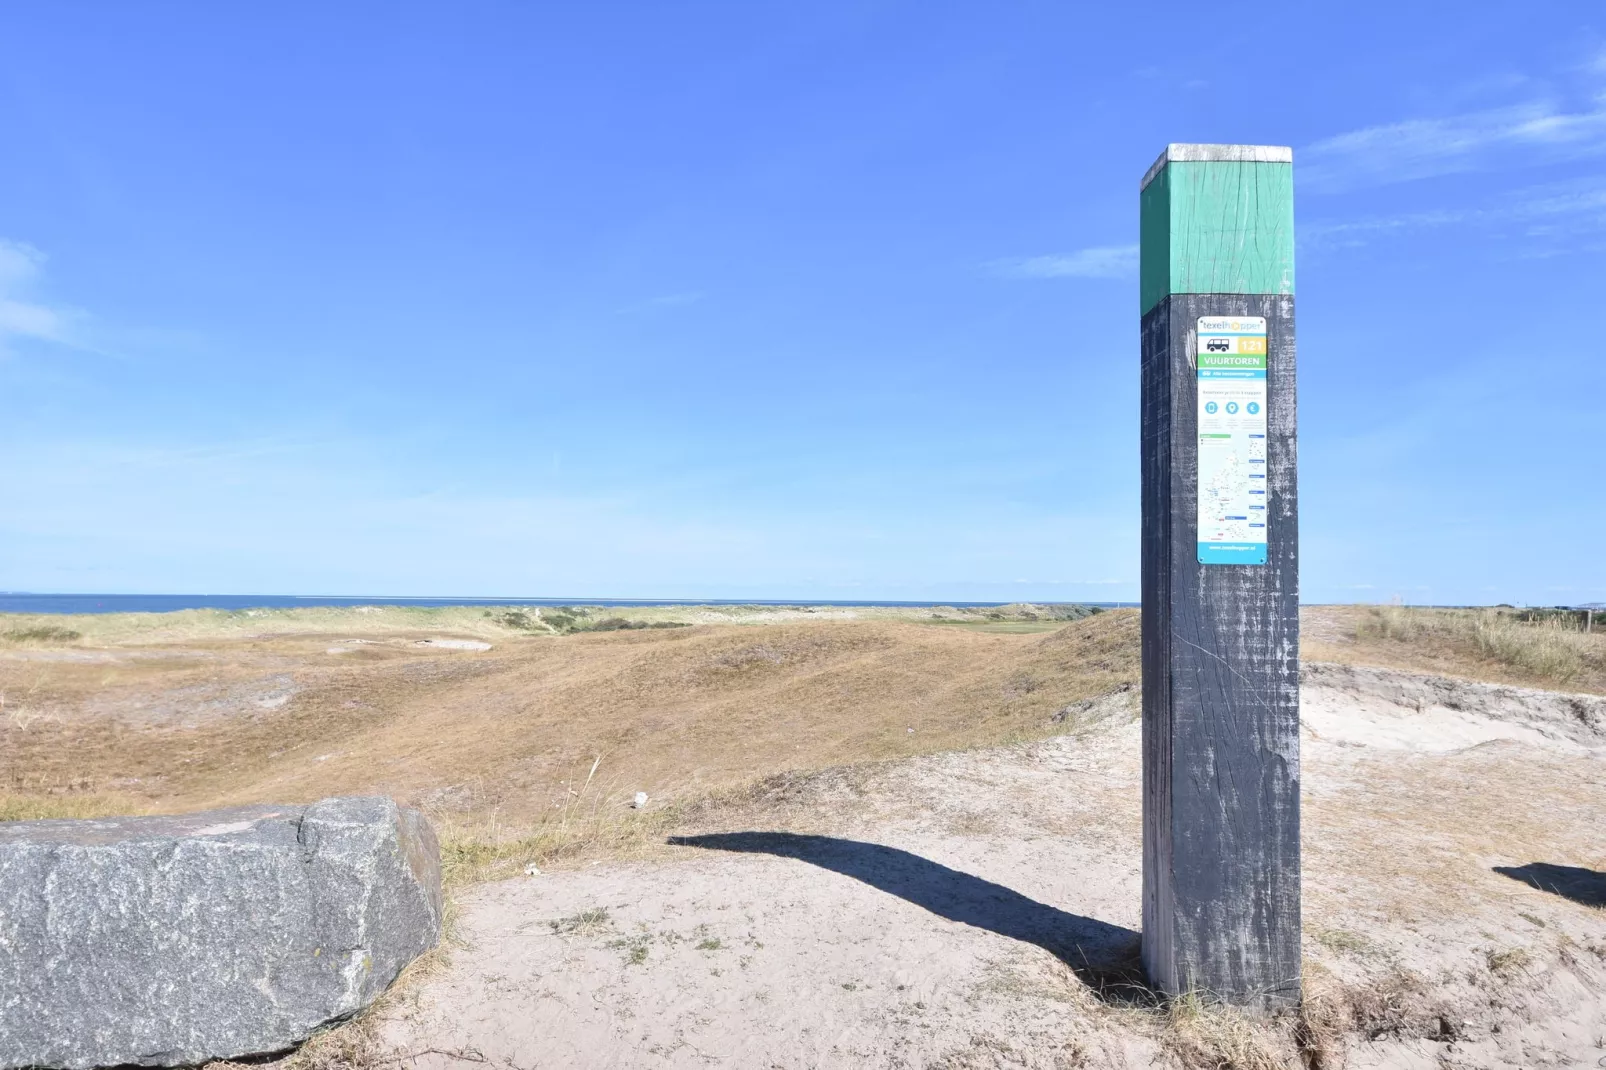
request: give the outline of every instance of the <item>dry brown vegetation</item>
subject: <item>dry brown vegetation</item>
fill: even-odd
[[[537,614],[458,608],[310,610],[0,619],[0,819],[168,811],[377,791],[425,808],[435,819],[453,884],[506,875],[533,861],[543,867],[660,849],[668,830],[745,822],[817,806],[835,784],[866,785],[907,756],[1033,740],[1074,730],[1097,698],[1138,687],[1138,613],[1125,609],[1068,621],[1041,607],[964,611],[678,607]],[[1188,1067],[1335,1066],[1346,1037],[1439,1039],[1470,1012],[1440,1007],[1440,987],[1405,969],[1371,934],[1383,924],[1413,933],[1440,917],[1486,909],[1492,894],[1518,894],[1488,868],[1497,862],[1598,858],[1601,797],[1593,765],[1543,752],[1521,759],[1493,744],[1445,756],[1358,756],[1306,781],[1308,952],[1334,968],[1309,965],[1305,1008],[1270,1026],[1194,999],[1148,1013],[1175,1062]],[[1606,693],[1606,637],[1497,611],[1315,606],[1305,610],[1305,657]],[[1530,948],[1503,934],[1479,954],[1478,983],[1511,988],[1558,937],[1537,915],[1522,914],[1534,930]],[[314,1070],[386,1065],[365,1023],[308,1044],[290,1066]],[[432,639],[488,641],[485,651],[419,643]],[[678,627],[594,627],[612,618]],[[650,794],[646,810],[628,805],[637,790]],[[1127,811],[1136,796],[1121,782]]]
[[[515,861],[544,859],[580,845],[621,849],[655,831],[674,804],[739,787],[768,775],[1030,738],[1063,731],[1076,703],[1137,681],[1137,615],[1114,611],[1066,624],[1043,622],[1027,609],[1002,622],[978,615],[968,626],[936,626],[960,618],[819,620],[762,613],[763,627],[718,624],[555,635],[512,629],[474,609],[435,613],[424,631],[414,611],[400,616],[345,610],[257,616],[178,614],[143,619],[74,618],[82,639],[48,649],[33,641],[0,659],[0,818],[121,811],[178,811],[270,800],[301,801],[336,794],[381,792],[426,809],[440,821],[454,874],[487,875]],[[483,652],[418,646],[419,640],[443,636],[489,640],[494,648]],[[645,813],[624,805],[637,790],[653,799]]]
[[[1303,654],[1306,659],[1374,665],[1464,677],[1514,685],[1606,694],[1606,621],[1597,621],[1592,633],[1583,632],[1580,621],[1562,615],[1526,621],[1524,612],[1499,608],[1459,609],[1389,606],[1322,606],[1303,609]]]
[[[776,775],[1033,738],[1065,730],[1087,699],[1138,683],[1137,613],[1115,611],[1065,623],[1063,610],[1018,605],[999,610],[728,607],[509,610],[472,607],[267,610],[6,618],[0,625],[0,819],[169,811],[357,792],[383,792],[427,809],[441,826],[452,878],[473,880],[572,853],[625,853],[656,840],[681,806],[740,800],[745,787]],[[1304,611],[1307,658],[1386,665],[1529,685],[1606,691],[1606,639],[1496,611],[1314,606]],[[491,642],[485,652],[418,646],[420,640],[443,637]],[[650,794],[648,810],[634,811],[624,802],[638,790]],[[691,627],[617,627],[611,617],[635,624]]]

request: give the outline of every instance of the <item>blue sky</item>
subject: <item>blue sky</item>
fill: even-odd
[[[1136,598],[1138,577],[1137,181],[1167,141],[1285,143],[1295,148],[1298,245],[1303,593],[1307,601],[1572,603],[1606,599],[1606,11],[1597,3],[1363,5],[769,4],[17,4],[0,9],[0,450],[0,588],[36,591],[1117,600]]]

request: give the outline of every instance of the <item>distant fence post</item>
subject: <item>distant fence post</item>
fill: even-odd
[[[1142,632],[1144,844],[1143,962],[1152,984],[1169,995],[1193,991],[1236,1004],[1268,1007],[1296,1001],[1300,993],[1300,883],[1298,530],[1291,150],[1265,146],[1171,144],[1149,170],[1141,187]]]

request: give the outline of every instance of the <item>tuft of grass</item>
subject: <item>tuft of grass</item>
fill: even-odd
[[[1523,622],[1558,622],[1566,625],[1568,630],[1582,631],[1591,626],[1594,617],[1601,616],[1598,612],[1590,614],[1583,609],[1555,608],[1531,608],[1513,611],[1511,615],[1515,620]]]
[[[554,933],[562,935],[592,935],[609,927],[611,923],[609,913],[606,908],[596,907],[584,910],[567,917],[553,920],[549,923]]]
[[[1353,1011],[1344,986],[1318,965],[1307,960],[1304,967],[1303,994],[1294,1026],[1294,1041],[1306,1070],[1338,1070],[1344,1065],[1345,1035],[1352,1028]]]
[[[1356,624],[1356,636],[1408,642],[1415,640],[1423,633],[1424,611],[1386,605],[1367,607],[1366,614]]]
[[[33,625],[0,632],[0,639],[15,643],[40,642],[44,643],[59,642],[72,642],[82,638],[82,632],[54,625]]]
[[[1524,970],[1532,960],[1529,952],[1520,948],[1510,948],[1508,949],[1490,949],[1485,956],[1489,971],[1495,975],[1504,976]]]
[[[1265,1029],[1241,1011],[1208,1000],[1196,993],[1188,993],[1170,1001],[1166,1008],[1166,1030],[1163,1043],[1187,1070],[1284,1070],[1287,1064]]]
[[[505,627],[522,631],[538,631],[543,630],[540,616],[532,616],[528,611],[520,609],[507,611],[493,615],[490,611],[486,611],[485,615]]]
[[[1356,641],[1381,645],[1385,649],[1414,653],[1430,661],[1425,667],[1465,671],[1481,664],[1497,670],[1497,675],[1540,686],[1582,686],[1600,689],[1606,684],[1606,634],[1584,632],[1580,621],[1572,614],[1509,610],[1505,608],[1449,609],[1423,607],[1366,606],[1353,624]]]
[[[608,789],[596,776],[603,760],[597,756],[578,789],[571,789],[567,803],[556,813],[537,820],[508,824],[495,809],[483,817],[466,818],[450,813],[431,814],[440,844],[444,884],[451,888],[514,876],[531,863],[543,868],[553,862],[593,854],[626,855],[659,843],[665,829],[679,814],[674,806],[642,811],[625,806],[625,796]]]
[[[1428,986],[1419,976],[1398,970],[1373,979],[1366,984],[1352,988],[1349,994],[1351,1027],[1371,1041],[1383,1039],[1439,1038],[1448,1031],[1448,1020],[1432,997]]]
[[[1333,928],[1321,930],[1314,934],[1316,940],[1329,949],[1336,952],[1361,954],[1372,950],[1374,946],[1371,940],[1360,934],[1346,930]]]
[[[1460,1036],[1457,1024],[1463,1016],[1442,1002],[1418,976],[1400,971],[1384,973],[1354,985],[1339,980],[1317,963],[1306,960],[1303,997],[1296,1013],[1262,1016],[1220,1004],[1200,993],[1190,993],[1166,1002],[1161,1009],[1161,1042],[1181,1066],[1190,1070],[1269,1070],[1301,1065],[1307,1070],[1337,1070],[1344,1066],[1347,1043],[1357,1035],[1369,1039],[1427,1039],[1444,1042]]]
[[[722,948],[722,941],[716,937],[710,937],[704,939],[696,945],[697,950],[706,951],[716,951]]]
[[[602,632],[687,627],[688,622],[672,621],[658,621],[652,622],[615,617],[609,617],[577,630]]]
[[[315,1034],[288,1056],[271,1064],[274,1070],[380,1070],[391,1062],[378,1035],[376,1014],[369,1008],[353,1019],[328,1028]],[[219,1060],[206,1064],[205,1070],[259,1070],[262,1064]]]
[[[557,634],[567,634],[574,631],[586,630],[589,626],[587,621],[591,614],[591,610],[585,607],[561,606],[557,607],[544,608],[538,611],[539,623]]]
[[[1473,622],[1472,633],[1475,646],[1483,655],[1542,679],[1564,684],[1574,681],[1583,673],[1596,645],[1579,631],[1555,619],[1524,623],[1511,616],[1489,611],[1479,612]]]
[[[633,936],[617,939],[609,943],[610,948],[618,949],[624,951],[624,960],[627,965],[641,965],[645,963],[649,954],[649,937],[645,934],[638,934]]]

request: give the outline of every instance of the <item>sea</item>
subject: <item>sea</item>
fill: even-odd
[[[33,614],[147,613],[199,609],[239,610],[273,608],[376,606],[441,607],[446,606],[551,606],[578,605],[614,607],[679,606],[687,605],[740,606],[890,607],[924,608],[941,606],[983,608],[1010,604],[1004,602],[922,601],[699,599],[646,599],[585,597],[557,598],[445,597],[373,597],[270,595],[140,594],[61,594],[0,591],[0,613]],[[1111,608],[1137,605],[1123,602],[1086,602],[1078,604]]]

